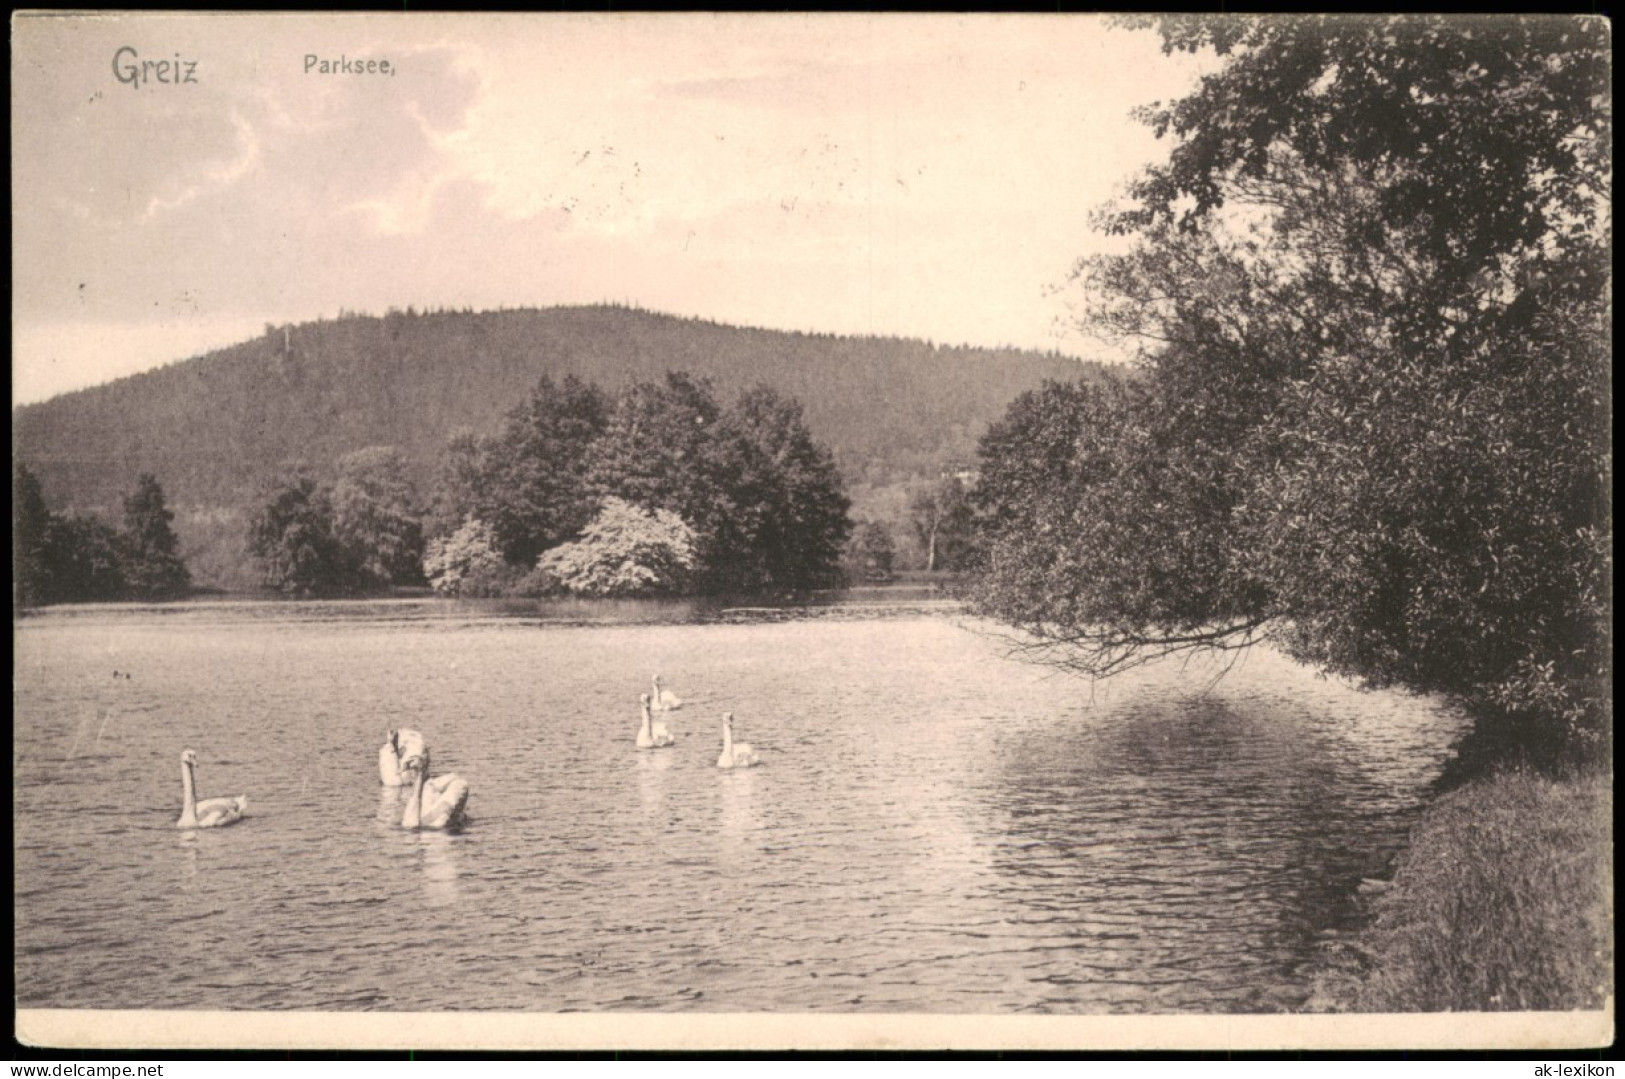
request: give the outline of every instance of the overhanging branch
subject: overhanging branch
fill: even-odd
[[[1138,627],[1102,627],[1095,629],[1060,629],[1050,626],[1020,626],[1015,633],[996,634],[1010,646],[1011,656],[1098,679],[1110,677],[1177,654],[1206,651],[1225,652],[1243,650],[1268,638],[1273,615],[1262,615],[1236,622],[1197,629],[1163,631]]]

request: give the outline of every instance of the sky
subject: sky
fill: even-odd
[[[1195,86],[1197,64],[1163,56],[1154,34],[1112,28],[1093,16],[692,15],[17,16],[13,18],[13,405],[28,403],[233,344],[276,324],[399,307],[495,308],[613,302],[742,325],[838,333],[904,335],[952,344],[1017,345],[1087,356],[1098,346],[1071,326],[1070,268],[1110,242],[1090,227],[1090,215],[1168,148],[1129,116],[1134,106],[1178,96]]]

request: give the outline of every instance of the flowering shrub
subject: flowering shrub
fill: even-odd
[[[492,528],[476,518],[468,518],[460,528],[450,536],[437,538],[428,543],[423,563],[425,576],[437,593],[448,596],[474,597],[501,594],[511,572],[499,553]]]
[[[587,596],[625,596],[681,592],[696,564],[694,530],[676,514],[666,510],[647,510],[616,497],[609,497],[578,539],[543,552],[530,582],[546,581],[565,591]]]

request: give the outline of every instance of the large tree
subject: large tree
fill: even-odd
[[[558,382],[543,374],[526,399],[509,411],[499,432],[487,438],[459,430],[447,443],[426,517],[428,535],[441,539],[461,529],[468,519],[477,519],[491,530],[503,558],[514,565],[529,568],[541,552],[575,537],[592,517],[598,505],[596,489],[587,481],[594,443],[607,426],[611,405],[602,390],[571,375]]]
[[[265,587],[291,595],[312,596],[343,594],[361,590],[367,584],[357,556],[336,536],[331,498],[310,476],[298,475],[275,487],[250,522],[249,552],[261,562]]]
[[[103,602],[123,600],[127,595],[119,532],[94,516],[85,515],[53,516],[50,521],[47,543],[47,578],[50,582],[50,602]]]
[[[478,515],[479,507],[486,504],[489,497],[486,481],[483,441],[475,432],[460,428],[449,437],[432,476],[429,503],[424,521],[425,536],[431,538],[444,538],[459,530],[467,520]]]
[[[594,444],[589,482],[598,498],[614,497],[644,508],[670,510],[695,531],[695,587],[706,592],[754,592],[816,588],[838,580],[840,553],[850,526],[840,476],[828,451],[812,440],[797,404],[762,386],[747,391],[727,410],[718,403],[709,381],[673,371],[660,383],[637,383],[621,396],[601,438]]]
[[[570,375],[558,383],[544,374],[526,400],[509,413],[501,433],[482,445],[481,472],[470,512],[490,525],[507,560],[528,566],[542,552],[575,536],[593,516],[596,504],[586,489],[590,447],[606,426],[610,404],[601,390]]]
[[[340,457],[330,495],[335,536],[357,557],[362,572],[372,586],[422,584],[424,544],[422,521],[424,515],[406,456],[395,446],[372,446]]]
[[[752,591],[803,590],[833,585],[840,579],[840,559],[851,525],[848,514],[850,503],[829,450],[815,442],[805,424],[800,405],[763,385],[744,391],[726,415],[721,436],[725,448],[732,442],[737,469],[732,476],[738,517],[734,520],[748,559],[734,562],[733,586]]]
[[[51,518],[39,480],[25,465],[13,461],[13,583],[14,607],[28,607],[51,602],[53,597],[48,548],[50,537]]]
[[[167,508],[164,490],[154,475],[142,473],[134,491],[123,500],[124,528],[122,535],[122,555],[125,583],[132,598],[159,599],[184,595],[190,587],[190,575],[177,550],[178,543],[171,526],[175,514]]]
[[[750,525],[740,503],[739,478],[742,466],[734,439],[729,435],[710,381],[673,371],[660,382],[635,383],[619,396],[605,430],[593,447],[588,489],[599,501],[613,497],[648,510],[667,510],[678,516],[695,531],[696,586],[705,591],[729,590],[736,569],[747,556]]]
[[[911,524],[925,554],[925,569],[929,571],[941,570],[958,571],[964,568],[968,560],[971,544],[972,511],[966,486],[957,476],[948,475],[918,485],[910,500]]]
[[[1270,637],[1304,660],[1369,682],[1456,694],[1488,721],[1594,746],[1607,727],[1606,272],[1610,136],[1607,27],[1603,20],[1516,17],[1470,20],[1408,15],[1401,17],[1156,18],[1168,51],[1214,49],[1226,62],[1186,98],[1143,114],[1173,145],[1168,161],[1141,176],[1102,224],[1137,241],[1131,251],[1080,264],[1091,330],[1136,347],[1145,377],[1121,392],[1028,395],[984,443],[982,602],[988,610],[1028,629],[1053,658],[1098,674],[1171,649],[1239,646]]]

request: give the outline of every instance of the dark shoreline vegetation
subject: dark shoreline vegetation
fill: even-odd
[[[331,468],[281,477],[261,492],[246,531],[271,587],[292,595],[347,594],[416,583],[454,597],[769,597],[732,602],[739,618],[780,618],[779,599],[849,581],[888,581],[899,567],[957,572],[967,609],[1027,636],[1027,658],[1091,679],[1166,657],[1270,645],[1319,672],[1455,701],[1475,722],[1387,879],[1366,884],[1367,931],[1331,950],[1309,1007],[1350,1011],[1596,1008],[1611,981],[1612,573],[1609,250],[1611,112],[1608,25],[1598,18],[1485,18],[1470,37],[1449,17],[1400,17],[1126,17],[1161,34],[1166,52],[1214,50],[1224,63],[1187,98],[1141,115],[1172,147],[1099,220],[1130,247],[1078,264],[1086,328],[1137,353],[1134,377],[1080,375],[1009,393],[968,460],[921,458],[888,517],[852,518],[851,459],[815,439],[799,403],[816,370],[719,401],[713,382],[680,369],[609,392],[573,374],[543,376],[494,433],[452,435],[424,482],[426,454],[381,444],[334,454]],[[178,588],[163,493],[149,476],[125,504],[125,531],[47,512],[38,481],[14,463],[18,601],[96,598],[85,591]],[[288,379],[304,370],[287,331],[263,344]],[[949,413],[903,405],[889,437]],[[909,445],[953,446],[981,427],[927,432]]]
[[[1613,989],[1612,775],[1596,770],[1556,778],[1529,768],[1503,768],[1438,795],[1411,830],[1391,881],[1372,881],[1363,894],[1368,925],[1355,939],[1337,942],[1315,976],[1308,1010],[1345,1012],[1548,1011],[1601,1010]]]
[[[1474,22],[1471,35],[1448,16],[1286,16],[1278,19],[1127,16],[1126,23],[1160,33],[1167,53],[1212,50],[1224,63],[1187,97],[1140,114],[1172,147],[1098,217],[1103,228],[1132,242],[1128,253],[1083,259],[1076,271],[1090,329],[1138,351],[1143,379],[1095,385],[1055,383],[1022,395],[983,438],[973,607],[1034,637],[1033,659],[1098,678],[1165,656],[1272,644],[1313,668],[1367,685],[1440,695],[1461,705],[1476,724],[1446,782],[1473,777],[1430,809],[1377,910],[1361,989],[1332,996],[1342,1006],[1484,1010],[1601,1005],[1595,986],[1612,983],[1612,945],[1593,931],[1608,920],[1609,850],[1587,809],[1612,779],[1609,226],[1611,104],[1608,23],[1580,17],[1494,17]],[[1545,872],[1566,883],[1569,894],[1524,894]],[[1440,976],[1454,963],[1487,971]]]

